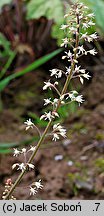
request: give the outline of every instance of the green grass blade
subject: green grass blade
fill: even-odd
[[[7,62],[3,68],[0,73],[0,79],[3,77],[10,66],[13,61],[14,57],[15,59],[16,53],[14,52],[12,52]]]
[[[0,149],[0,154],[8,154],[12,152],[12,150],[10,149]]]
[[[9,82],[15,78],[22,76],[27,73],[33,71],[31,70],[37,69],[37,68],[45,63],[54,57],[62,51],[62,49],[59,49],[52,52],[53,53],[48,54],[37,60],[25,68],[21,71],[13,74],[4,79],[0,82],[0,91],[3,91],[5,87],[9,84]]]

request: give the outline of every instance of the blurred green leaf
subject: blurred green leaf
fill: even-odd
[[[61,22],[63,19],[63,8],[62,1],[60,0],[37,0],[39,1],[30,0],[28,4],[27,5],[27,19],[37,19],[43,16],[47,17],[48,19],[52,19],[56,21],[57,22]]]
[[[0,154],[8,154],[12,152],[12,150],[8,149],[0,149]]]
[[[0,143],[0,150],[3,149],[15,147],[19,144],[15,142],[13,143]]]
[[[3,77],[12,63],[16,55],[16,53],[14,52],[12,53],[11,54],[8,59],[6,63],[2,69],[0,73],[0,79]]]
[[[0,7],[1,9],[3,5],[11,3],[12,0],[0,0]]]
[[[0,82],[0,91],[3,91],[6,86],[8,85],[10,81],[18,77],[22,76],[27,73],[32,72],[30,71],[34,70],[42,65],[54,57],[62,51],[62,49],[60,49],[53,51],[53,52],[42,57],[31,64],[25,68],[21,71],[13,74],[7,77],[1,81]]]
[[[54,24],[52,30],[52,37],[57,38],[58,40],[58,45],[60,45],[61,41],[64,36],[64,32],[60,29],[61,24],[65,23],[64,22],[64,10],[63,1],[61,0],[37,0],[39,1],[30,0],[28,4],[27,5],[27,19],[37,19],[43,16],[50,20],[53,20],[54,22]]]
[[[4,49],[2,52],[0,50],[0,57],[4,57],[9,56],[14,52],[11,50],[10,43],[1,32],[0,34],[0,45],[2,45]]]
[[[16,148],[17,146],[17,148],[22,146],[25,145],[29,145],[35,142],[36,141],[38,141],[39,137],[37,136],[34,137],[26,140],[19,141],[21,142],[6,143],[0,143],[0,153],[3,154],[11,153],[13,151],[12,148]]]

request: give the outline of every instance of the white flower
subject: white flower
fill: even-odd
[[[27,151],[35,151],[36,147],[37,146],[31,146],[31,148]]]
[[[27,131],[29,128],[33,128],[34,124],[31,120],[31,119],[28,120],[23,123],[27,125],[26,128]]]
[[[89,27],[89,24],[88,23],[84,23],[82,24],[84,29]]]
[[[13,156],[16,156],[17,157],[21,152],[16,148],[14,148],[14,152]]]
[[[81,54],[85,53],[85,50],[83,46],[84,45],[78,47],[79,51],[79,53],[77,54],[83,53]]]
[[[53,106],[57,107],[59,99],[56,98],[54,99],[52,105],[53,103]]]
[[[70,74],[71,69],[70,65],[69,67],[66,67],[66,75]]]
[[[93,41],[93,38],[89,36],[85,39],[89,42],[89,43]]]
[[[80,69],[80,68],[81,67],[76,65],[75,68],[75,72],[77,72],[78,73]]]
[[[72,33],[76,32],[76,28],[72,26],[71,28],[70,26],[70,32],[74,32]]]
[[[68,14],[66,14],[65,13],[64,18],[66,18],[70,15]]]
[[[43,188],[43,185],[41,183],[41,179],[38,181],[33,183],[30,187],[30,195],[35,195],[38,191],[38,190]]]
[[[30,169],[34,169],[35,166],[33,164],[29,163],[27,163],[27,164]]]
[[[65,138],[66,136],[66,129],[65,129],[58,123],[54,125],[53,126],[53,134],[52,132],[53,136],[53,139],[51,140],[57,141],[55,140],[59,139],[59,135],[60,135]]]
[[[85,9],[89,9],[88,8],[87,6],[83,4],[83,8]]]
[[[81,39],[86,39],[88,37],[88,33],[87,32],[83,34],[82,33]]]
[[[22,164],[18,164],[18,166],[17,170],[21,170],[22,171],[26,169],[26,167],[24,163],[20,163]]]
[[[80,75],[80,82],[83,84],[84,81],[82,77]]]
[[[62,74],[62,71],[58,69],[54,69],[50,70],[51,72],[51,76],[55,76],[57,78],[61,78]]]
[[[43,187],[43,185],[41,183],[41,178],[40,180],[34,183],[34,185],[35,185],[37,189],[42,189]]]
[[[67,54],[67,58],[73,57],[72,56],[72,52],[71,54],[70,49],[68,52],[64,52]]]
[[[97,33],[95,31],[95,33],[87,36],[87,39],[89,43],[92,41],[97,39],[98,37]]]
[[[16,163],[12,165],[12,169],[15,169],[19,164],[20,163]]]
[[[89,24],[88,22],[89,26],[94,26],[96,24],[94,22],[90,21],[89,20]]]
[[[30,188],[30,196],[33,195],[34,195],[38,192],[37,191],[35,188],[31,187]]]
[[[63,24],[63,26],[62,24],[60,29],[64,30],[70,26],[68,25]]]
[[[67,47],[68,43],[69,43],[68,38],[61,39],[63,40],[63,44],[62,42],[61,47],[63,46]]]
[[[69,92],[69,96],[72,102],[73,101],[75,100],[75,95],[79,94],[78,93],[78,92],[74,90],[73,92],[72,90],[70,94]]]
[[[95,17],[94,13],[91,13],[87,15],[87,17],[91,18]]]
[[[48,113],[46,111],[45,114],[43,114],[40,118],[40,120],[44,119],[45,120],[49,119],[47,120],[51,121],[52,119],[53,118],[54,118],[50,110]]]
[[[75,97],[75,101],[79,103],[79,106],[81,102],[82,104],[84,102],[83,97],[82,95],[77,95],[79,96]]]
[[[85,73],[84,75],[83,73],[83,77],[87,79],[89,79],[91,76],[90,77],[89,73]]]
[[[76,8],[76,13],[79,14],[80,10],[79,8]]]
[[[91,38],[96,40],[98,37],[97,32],[94,33],[90,35]]]
[[[61,78],[62,74],[62,72],[63,71],[59,70],[58,71],[56,78]]]
[[[22,171],[26,169],[26,167],[24,163],[18,164],[20,163],[16,163],[12,165],[12,169],[17,168],[17,170],[22,170]]]
[[[64,53],[67,55],[63,56],[62,55],[62,59],[68,58],[72,58],[73,55],[70,51],[69,49],[69,51]]]
[[[26,153],[26,148],[22,148],[22,152],[20,153]]]
[[[49,88],[51,89],[52,84],[50,83],[50,79],[49,81],[43,83],[45,84],[43,88],[43,90],[47,90],[45,89]]]
[[[53,133],[53,139],[51,140],[56,141],[60,138],[59,137],[57,133]]]
[[[51,75],[52,76],[53,76],[57,74],[57,70],[59,69],[52,69],[51,71],[50,69]]]
[[[53,118],[55,117],[59,117],[59,114],[55,111],[52,112]]]
[[[53,104],[57,104],[59,100],[59,99],[56,98],[53,100]]]
[[[51,98],[47,99],[44,99],[45,102],[44,105],[45,106],[51,103],[52,103],[51,100]]]
[[[57,80],[54,84],[54,85],[58,85],[58,84]]]
[[[90,53],[92,55],[96,55],[97,53],[95,49],[96,48],[89,50],[88,53]]]
[[[85,73],[85,69],[80,69],[80,72],[84,74]]]

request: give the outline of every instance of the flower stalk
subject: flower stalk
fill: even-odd
[[[49,121],[42,135],[41,134],[38,129],[36,130],[39,132],[40,138],[36,146],[37,147],[30,148],[34,150],[33,151],[27,163],[23,164],[22,172],[21,173],[18,177],[14,184],[11,187],[9,191],[6,195],[4,199],[6,200],[10,199],[11,196],[17,186],[21,181],[24,175],[28,168],[28,167],[33,168],[33,164],[31,164],[31,163],[35,157],[38,150],[43,142],[51,127],[52,123],[56,117],[59,117],[58,113],[59,107],[63,104],[67,104],[73,101],[75,101],[79,103],[79,104],[83,102],[82,95],[77,95],[76,97],[77,92],[75,91],[70,92],[72,93],[67,93],[68,87],[70,82],[72,78],[76,78],[76,77],[80,78],[80,82],[83,84],[83,77],[87,79],[90,77],[87,72],[87,74],[86,74],[84,69],[80,69],[77,64],[78,64],[78,59],[81,55],[85,54],[86,55],[89,53],[93,55],[97,54],[96,53],[94,49],[89,51],[86,51],[83,46],[84,45],[80,46],[80,41],[84,39],[86,42],[86,40],[91,42],[92,40],[97,38],[97,37],[96,33],[88,36],[87,31],[85,34],[81,35],[80,30],[81,24],[83,28],[87,29],[90,25],[94,25],[94,24],[91,20],[89,23],[89,19],[94,16],[90,15],[85,15],[83,11],[83,9],[87,9],[87,7],[82,4],[78,3],[76,3],[76,4],[72,6],[72,11],[68,14],[64,16],[66,17],[70,17],[70,16],[74,17],[74,27],[72,27],[72,21],[71,21],[66,25],[62,25],[61,29],[64,30],[69,28],[69,32],[72,31],[72,33],[75,37],[75,39],[73,39],[73,38],[69,40],[68,38],[63,39],[62,47],[63,46],[68,46],[68,43],[73,50],[72,54],[70,51],[64,53],[68,55],[62,57],[62,59],[67,58],[70,63],[70,65],[68,69],[67,67],[67,72],[64,72],[58,69],[49,70],[51,71],[51,76],[55,75],[56,78],[60,78],[64,73],[66,80],[61,92],[57,89],[56,85],[58,85],[58,81],[53,84],[49,81],[45,83],[44,81],[45,85],[42,90],[46,90],[47,88],[54,89],[60,98],[54,100],[53,102],[51,102],[51,98],[47,99],[45,99],[45,105],[52,104],[53,106],[53,110],[48,113],[43,114],[40,119],[50,120]],[[53,140],[55,140],[59,139],[59,135],[63,136],[65,139],[66,135],[66,130],[58,123],[58,124],[53,126]],[[25,122],[26,125],[26,129],[32,128],[35,126],[34,125],[29,118],[29,121]],[[64,100],[65,95],[69,95],[65,99],[70,98],[70,101],[65,103],[63,100]],[[31,193],[35,194],[36,190],[35,189],[31,187]],[[42,189],[41,181],[39,180],[38,184],[39,184],[40,189]],[[16,150],[17,156],[20,152]],[[20,169],[22,167],[21,166],[17,164],[18,165]],[[71,27],[70,25],[71,22]]]

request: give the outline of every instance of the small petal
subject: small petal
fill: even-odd
[[[14,148],[14,152],[13,156],[16,156],[17,157],[21,152],[16,148]]]
[[[27,164],[29,168],[34,169],[35,166],[33,164],[29,163]]]

